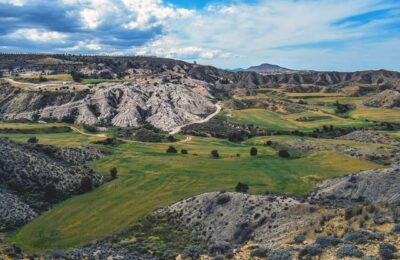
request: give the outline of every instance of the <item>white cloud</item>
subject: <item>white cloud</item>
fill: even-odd
[[[13,39],[25,39],[36,42],[47,42],[54,41],[59,42],[63,42],[69,37],[66,35],[58,32],[52,31],[48,31],[37,29],[31,28],[28,28],[24,29],[19,29],[7,35],[6,37]]]
[[[378,0],[323,0],[319,1],[297,0],[286,0],[278,1],[262,0],[252,4],[239,2],[228,5],[211,5],[202,10],[195,12],[190,16],[170,19],[165,24],[164,35],[136,51],[140,53],[151,53],[169,57],[182,58],[181,53],[188,52],[188,45],[198,57],[192,57],[220,67],[234,67],[251,65],[260,62],[272,62],[280,58],[275,54],[285,55],[285,51],[277,51],[276,48],[281,48],[285,46],[313,44],[324,42],[351,42],[371,36],[371,32],[375,33],[380,31],[381,26],[386,23],[393,23],[393,19],[400,20],[400,18],[381,19],[365,23],[362,27],[343,25],[336,23],[343,19],[368,12],[390,7],[391,5]],[[304,55],[302,59],[306,60],[308,56]],[[362,44],[361,40],[358,44]]]
[[[60,49],[60,50],[67,51],[80,51],[84,50],[95,51],[99,51],[103,49],[103,46],[95,40],[87,40],[85,41],[78,41],[75,46]]]
[[[0,4],[9,4],[17,6],[21,6],[25,5],[26,1],[27,0],[0,0]]]

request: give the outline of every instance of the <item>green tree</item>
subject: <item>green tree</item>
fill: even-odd
[[[116,167],[112,167],[114,168],[111,168],[110,173],[110,175],[112,179],[116,179],[118,174],[118,171]]]
[[[212,157],[215,158],[220,158],[220,156],[218,150],[212,150],[211,153]]]
[[[177,153],[177,149],[173,146],[169,146],[167,150],[166,151],[167,153],[176,154]]]
[[[84,192],[88,192],[92,190],[93,188],[93,184],[92,179],[86,176],[81,179],[81,191]]]
[[[32,137],[31,137],[26,141],[29,143],[34,144],[38,143],[39,140],[34,136]]]
[[[247,192],[249,188],[250,187],[246,184],[239,182],[238,183],[235,188],[235,190],[236,192],[247,193]]]
[[[258,150],[254,147],[253,146],[250,150],[250,155],[252,156],[256,156],[258,152]]]

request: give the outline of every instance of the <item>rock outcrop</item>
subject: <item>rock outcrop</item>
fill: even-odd
[[[393,205],[399,205],[400,201],[400,165],[395,165],[385,168],[370,170],[347,176],[325,180],[317,184],[315,189],[311,193],[311,197],[318,200],[322,200],[327,199],[334,203],[357,201],[363,201],[371,203],[387,203]]]
[[[372,107],[391,108],[400,108],[400,92],[393,90],[386,90],[378,94],[372,96],[363,100],[363,105]]]

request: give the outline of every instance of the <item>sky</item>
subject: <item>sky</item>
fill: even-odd
[[[39,53],[62,53],[116,55],[140,55],[166,57],[215,66],[221,68],[243,68],[264,63],[270,63],[294,69],[303,69],[349,71],[373,69],[400,70],[400,0],[204,0],[196,1],[178,0],[0,0],[0,52]]]

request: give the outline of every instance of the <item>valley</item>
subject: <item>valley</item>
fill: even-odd
[[[1,244],[16,243],[27,254],[48,254],[55,251],[68,253],[71,248],[93,251],[89,245],[110,247],[120,252],[139,253],[138,259],[170,259],[192,243],[203,248],[203,254],[213,255],[212,245],[227,239],[237,250],[236,259],[244,259],[239,249],[254,242],[274,248],[293,238],[295,232],[306,229],[310,241],[319,237],[313,226],[320,218],[335,214],[332,218],[322,221],[320,234],[334,234],[325,224],[333,220],[349,226],[343,212],[363,202],[365,207],[374,201],[351,198],[356,192],[342,192],[344,197],[336,201],[330,187],[340,187],[341,180],[365,173],[389,171],[397,172],[397,164],[400,159],[400,105],[395,94],[400,90],[400,72],[381,71],[345,73],[278,70],[271,74],[247,71],[230,72],[211,67],[165,59],[139,57],[135,58],[122,57],[60,56],[51,57],[33,56],[28,64],[20,64],[6,55],[4,68],[14,62],[14,72],[4,71],[4,79],[0,79],[0,139],[30,151],[44,147],[71,151],[101,151],[102,156],[74,164],[101,177],[102,183],[84,193],[72,192],[16,228],[0,226]],[[251,223],[249,234],[238,240],[233,230],[244,221]],[[0,187],[25,200],[20,191],[3,181]],[[5,175],[10,173],[4,161],[0,161],[0,173]],[[372,216],[370,211],[364,228],[373,229]],[[176,231],[176,243],[168,241],[170,229]],[[397,179],[392,183],[385,183],[391,193],[397,186]],[[298,217],[299,225],[293,223],[288,214]],[[381,212],[391,212],[389,205],[382,205]],[[260,212],[271,206],[276,214]],[[74,72],[81,73],[79,82],[73,80]],[[275,240],[263,235],[260,230],[273,234]],[[118,171],[117,177],[109,177],[113,167]],[[388,235],[388,241],[398,244],[399,240]],[[62,167],[68,168],[71,160],[68,156]],[[10,151],[7,145],[1,145],[5,155]],[[331,179],[338,180],[337,186],[329,186]],[[76,185],[82,181],[71,173]],[[258,223],[259,216],[265,216],[265,223]],[[372,190],[368,181],[359,183]],[[170,249],[168,256],[161,253],[166,247]],[[396,221],[390,221],[386,229],[392,228]],[[243,192],[239,183],[248,187]],[[230,208],[220,209],[227,202]],[[72,64],[76,71],[69,74]],[[393,98],[388,101],[388,90]],[[180,234],[187,239],[179,241]],[[280,223],[266,225],[268,221]],[[53,181],[48,176],[42,180]],[[207,220],[196,222],[194,218]],[[220,229],[225,224],[229,229]]]

